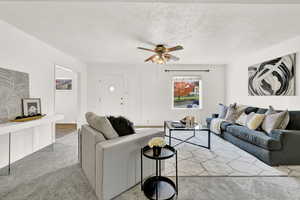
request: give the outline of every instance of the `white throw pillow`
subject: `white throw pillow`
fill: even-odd
[[[288,111],[287,111],[285,116],[282,122],[279,126],[278,129],[282,129],[282,130],[286,129],[287,125],[288,126],[290,119],[290,115]]]
[[[119,137],[117,133],[112,126],[109,120],[104,116],[99,116],[94,113],[90,112],[87,112],[86,115],[86,119],[89,125],[93,128],[102,133],[106,139],[113,139]]]
[[[288,111],[287,111],[281,123],[278,127],[275,128],[278,129],[283,129],[283,130],[287,128],[285,127],[287,127],[290,120],[290,115]],[[279,113],[281,112],[275,110],[272,106],[269,106],[269,108],[267,112],[264,114],[267,115]]]
[[[272,130],[276,129],[280,128],[279,127],[282,123],[288,111],[283,111],[285,112],[281,112],[273,114],[266,115],[265,119],[262,125],[262,129],[266,132],[270,134]]]
[[[246,124],[248,116],[244,111],[238,118],[236,121],[236,124],[243,125],[241,126],[246,126]]]

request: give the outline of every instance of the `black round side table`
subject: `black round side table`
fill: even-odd
[[[176,150],[172,147],[168,145],[167,145],[161,149],[161,152],[159,156],[155,156],[153,152],[153,149],[148,146],[145,147],[141,149],[141,190],[144,191],[145,196],[149,199],[154,200],[171,200],[178,196],[178,178],[177,155],[177,150]],[[170,179],[167,177],[161,176],[161,161],[164,160],[174,157],[175,155],[176,165],[176,183],[175,183]],[[146,178],[147,179],[143,180],[143,156],[156,161],[156,173],[154,176]]]

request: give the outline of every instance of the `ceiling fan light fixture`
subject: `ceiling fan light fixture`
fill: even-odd
[[[173,51],[182,50],[183,48],[183,47],[179,45],[175,46],[176,47],[167,48],[163,45],[159,44],[160,45],[156,45],[156,48],[152,50],[153,49],[142,48],[144,47],[138,47],[138,49],[154,52],[156,53],[156,54],[146,59],[145,62],[151,61],[152,63],[159,64],[166,64],[166,62],[171,61],[169,60],[178,61],[179,59],[179,58],[168,53]]]
[[[165,64],[166,63],[162,56],[157,55],[151,59],[152,63],[159,64]]]

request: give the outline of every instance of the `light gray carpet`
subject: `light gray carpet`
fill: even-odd
[[[78,164],[77,155],[77,138],[76,134],[71,134],[57,140],[53,151],[51,146],[33,154],[13,164],[12,172],[12,176],[0,176],[0,200],[97,200]],[[187,200],[221,200],[226,199],[235,200],[253,200],[257,199],[262,200],[281,200],[285,199],[292,200],[300,199],[300,178],[294,177],[181,177],[179,180],[179,195],[178,199]],[[140,186],[137,186],[116,198],[116,200],[142,200],[146,199],[140,190]],[[0,173],[4,174],[6,169],[2,169]]]

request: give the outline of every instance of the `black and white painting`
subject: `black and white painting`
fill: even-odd
[[[248,94],[251,96],[291,96],[295,95],[295,74],[296,58],[296,54],[291,54],[271,60],[258,64],[248,67]]]

